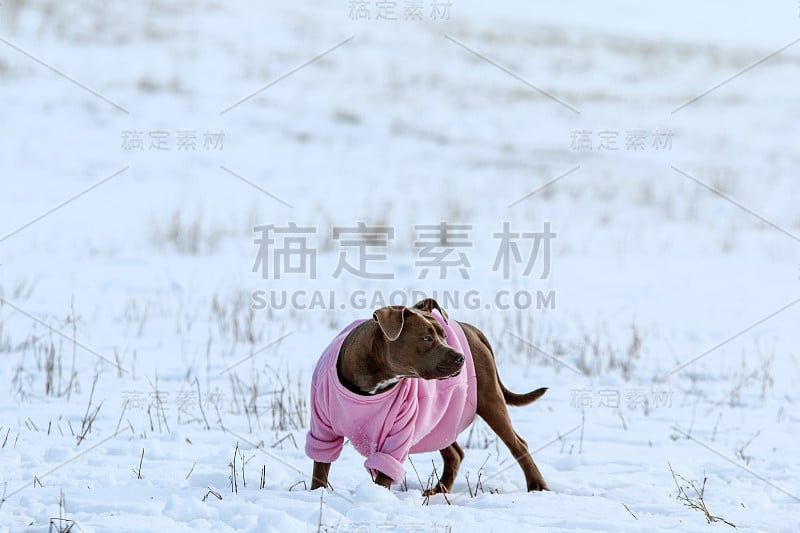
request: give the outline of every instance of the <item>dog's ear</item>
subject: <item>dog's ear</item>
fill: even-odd
[[[400,306],[388,306],[376,310],[373,314],[373,319],[377,321],[383,333],[389,341],[394,341],[398,339],[401,333],[404,324],[405,314],[410,311],[406,307]]]
[[[444,311],[436,300],[432,298],[427,298],[422,300],[414,305],[413,308],[428,312],[432,312],[433,309],[437,309],[445,321],[445,323],[449,323],[449,318],[446,312]]]

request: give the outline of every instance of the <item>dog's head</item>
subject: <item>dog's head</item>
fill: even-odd
[[[390,362],[395,370],[404,377],[416,377],[426,379],[444,379],[459,375],[464,363],[464,356],[447,344],[445,330],[431,313],[433,309],[438,310],[447,324],[447,315],[434,299],[426,299],[409,308],[404,306],[388,306],[374,311],[373,318],[379,326],[385,341]]]

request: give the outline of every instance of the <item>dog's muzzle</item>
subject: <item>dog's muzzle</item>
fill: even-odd
[[[447,379],[459,375],[464,365],[465,359],[463,354],[455,352],[452,356],[451,361],[445,364],[441,364],[436,366],[437,374],[436,379]]]

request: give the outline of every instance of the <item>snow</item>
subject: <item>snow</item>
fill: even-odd
[[[83,531],[615,531],[728,530],[681,503],[671,472],[702,485],[708,511],[746,531],[797,531],[800,494],[796,381],[800,378],[798,157],[798,6],[791,2],[672,2],[665,4],[452,1],[450,19],[420,21],[400,21],[350,20],[350,2],[271,3],[154,1],[135,3],[30,1],[0,2],[0,119],[7,129],[0,151],[0,492],[0,531],[47,531],[51,522]],[[494,345],[500,377],[513,392],[550,387],[534,405],[510,409],[516,430],[527,442],[552,491],[530,494],[508,450],[480,420],[459,438],[467,453],[451,496],[422,497],[439,454],[418,454],[406,465],[407,483],[388,491],[373,485],[351,445],[331,467],[332,490],[308,492],[312,462],[304,455],[308,386],[317,357],[339,330],[394,292],[412,302],[422,292],[459,297],[445,307],[452,318],[479,325]],[[318,274],[266,279],[254,272],[256,225],[314,227]],[[415,224],[471,224],[468,281],[452,268],[445,279],[417,279]],[[395,274],[389,281],[334,275],[341,248],[331,229],[361,222],[395,228],[385,261],[370,263],[374,270]],[[504,221],[515,231],[540,233],[547,221],[555,232],[549,277],[492,272]],[[307,305],[315,290],[324,295],[325,308],[250,309],[253,291],[285,291]],[[673,131],[671,149],[625,149],[626,130]],[[496,294],[518,291],[555,295],[555,306],[499,309]],[[598,150],[601,132],[617,132],[619,150]],[[144,150],[125,149],[124,138],[132,130],[143,132]],[[168,150],[150,150],[151,132],[168,132]],[[570,148],[577,130],[589,132],[592,150]],[[203,146],[205,132],[225,134],[221,149]],[[185,129],[197,134],[194,151],[178,145]]]

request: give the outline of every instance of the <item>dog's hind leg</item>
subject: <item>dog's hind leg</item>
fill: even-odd
[[[436,487],[429,489],[424,492],[425,496],[441,493],[447,493],[451,492],[452,487],[456,479],[461,462],[464,456],[464,452],[457,442],[454,442],[447,447],[440,450],[444,465],[442,474]]]
[[[524,473],[528,491],[548,490],[547,484],[531,456],[526,442],[514,431],[508,411],[507,403],[511,405],[522,405],[532,402],[543,394],[547,389],[541,389],[522,395],[513,394],[502,385],[499,379],[491,347],[483,332],[468,324],[461,323],[470,346],[476,371],[477,393],[477,415],[486,421],[489,426],[507,446]]]
[[[541,473],[531,457],[527,444],[515,431],[512,425],[505,403],[493,402],[493,407],[483,410],[479,401],[477,414],[483,418],[490,427],[507,446],[515,460],[523,470],[525,476],[528,491],[549,490]]]

